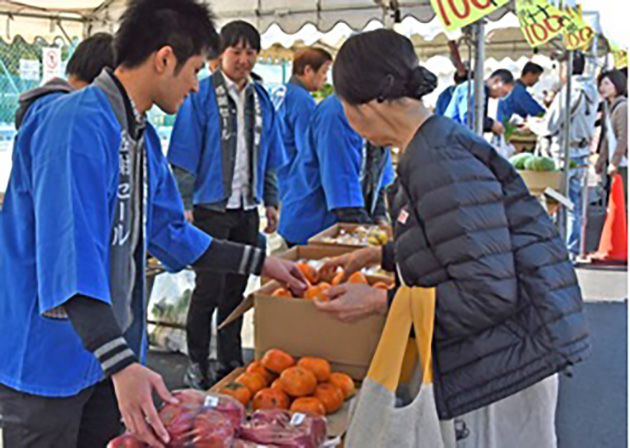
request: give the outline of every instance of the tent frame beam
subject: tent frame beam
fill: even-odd
[[[265,10],[258,8],[254,11],[256,18],[262,18],[272,16],[292,14],[314,14],[318,15],[322,13],[336,13],[360,11],[365,11],[380,10],[385,14],[391,14],[394,21],[400,18],[400,7],[397,0],[391,0],[387,1],[375,0],[373,4],[369,6],[344,6],[337,8],[327,8],[323,11],[320,7],[316,8],[300,10],[281,9]],[[251,10],[245,11],[230,11],[228,15],[222,16],[221,19],[240,18],[251,15]],[[420,1],[413,3],[404,5],[405,9],[422,6],[426,6],[426,3]]]
[[[16,12],[0,11],[0,16],[3,16],[11,18],[16,17],[33,18],[31,19],[50,20],[60,22],[66,21],[69,22],[87,23],[89,21],[87,19],[80,17],[68,17],[61,15],[57,14],[51,15],[35,13],[25,12]]]

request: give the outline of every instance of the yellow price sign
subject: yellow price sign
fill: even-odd
[[[628,51],[622,49],[613,53],[614,63],[616,68],[619,69],[626,67],[628,67]]]
[[[529,44],[535,48],[543,45],[562,33],[564,28],[565,14],[559,9],[543,0],[517,0],[516,6],[517,10],[517,14],[524,35]]]
[[[516,0],[517,13],[525,38],[532,47],[538,47],[548,42],[563,33],[563,41],[566,48],[570,50],[582,49],[589,46],[595,34],[594,30],[584,22],[581,16],[581,8],[574,9],[568,8],[561,10],[543,0]]]
[[[595,31],[583,21],[580,6],[577,9],[567,8],[565,10],[564,32],[563,39],[565,47],[569,50],[585,49],[589,47],[595,35]]]
[[[613,56],[615,68],[620,69],[628,66],[628,54],[627,50],[612,43],[610,43],[610,46]]]
[[[447,31],[457,30],[475,22],[505,5],[511,0],[430,0],[435,12],[440,19]]]

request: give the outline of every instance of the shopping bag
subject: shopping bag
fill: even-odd
[[[495,147],[498,153],[505,158],[508,159],[515,154],[516,150],[513,144],[509,143],[506,139],[504,135],[500,135],[502,136],[496,138],[495,143]]]
[[[186,354],[187,350],[185,328],[188,310],[195,283],[195,273],[189,270],[185,270],[175,274],[165,273],[156,276],[149,300],[147,317],[150,324],[148,328],[150,344],[154,347],[171,352],[180,352]]]
[[[432,341],[435,309],[435,290],[426,288],[413,288],[401,286],[392,303],[386,323],[367,375],[363,383],[355,404],[346,438],[346,447],[351,448],[451,448],[455,446],[455,433],[452,422],[439,422],[433,390],[432,379],[431,345]],[[408,343],[412,326],[415,331],[416,352],[419,356],[419,377],[421,385],[411,403],[403,407],[397,407],[396,391],[399,385],[405,359],[409,357]]]

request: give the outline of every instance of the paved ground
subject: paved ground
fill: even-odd
[[[582,266],[577,269],[578,278],[581,286],[583,295],[586,300],[594,302],[609,301],[624,299],[628,298],[628,291],[627,272],[625,268],[618,268],[598,266]]]
[[[589,300],[586,304],[586,316],[590,325],[592,336],[593,354],[591,358],[574,369],[573,378],[561,377],[559,404],[557,415],[557,428],[560,448],[627,448],[627,429],[628,425],[627,400],[627,301],[606,302]]]

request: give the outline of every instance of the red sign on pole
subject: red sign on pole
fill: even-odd
[[[43,52],[42,56],[43,62],[43,82],[46,82],[53,78],[62,76],[62,72],[61,49],[54,47],[50,47],[46,48],[43,48]]]

